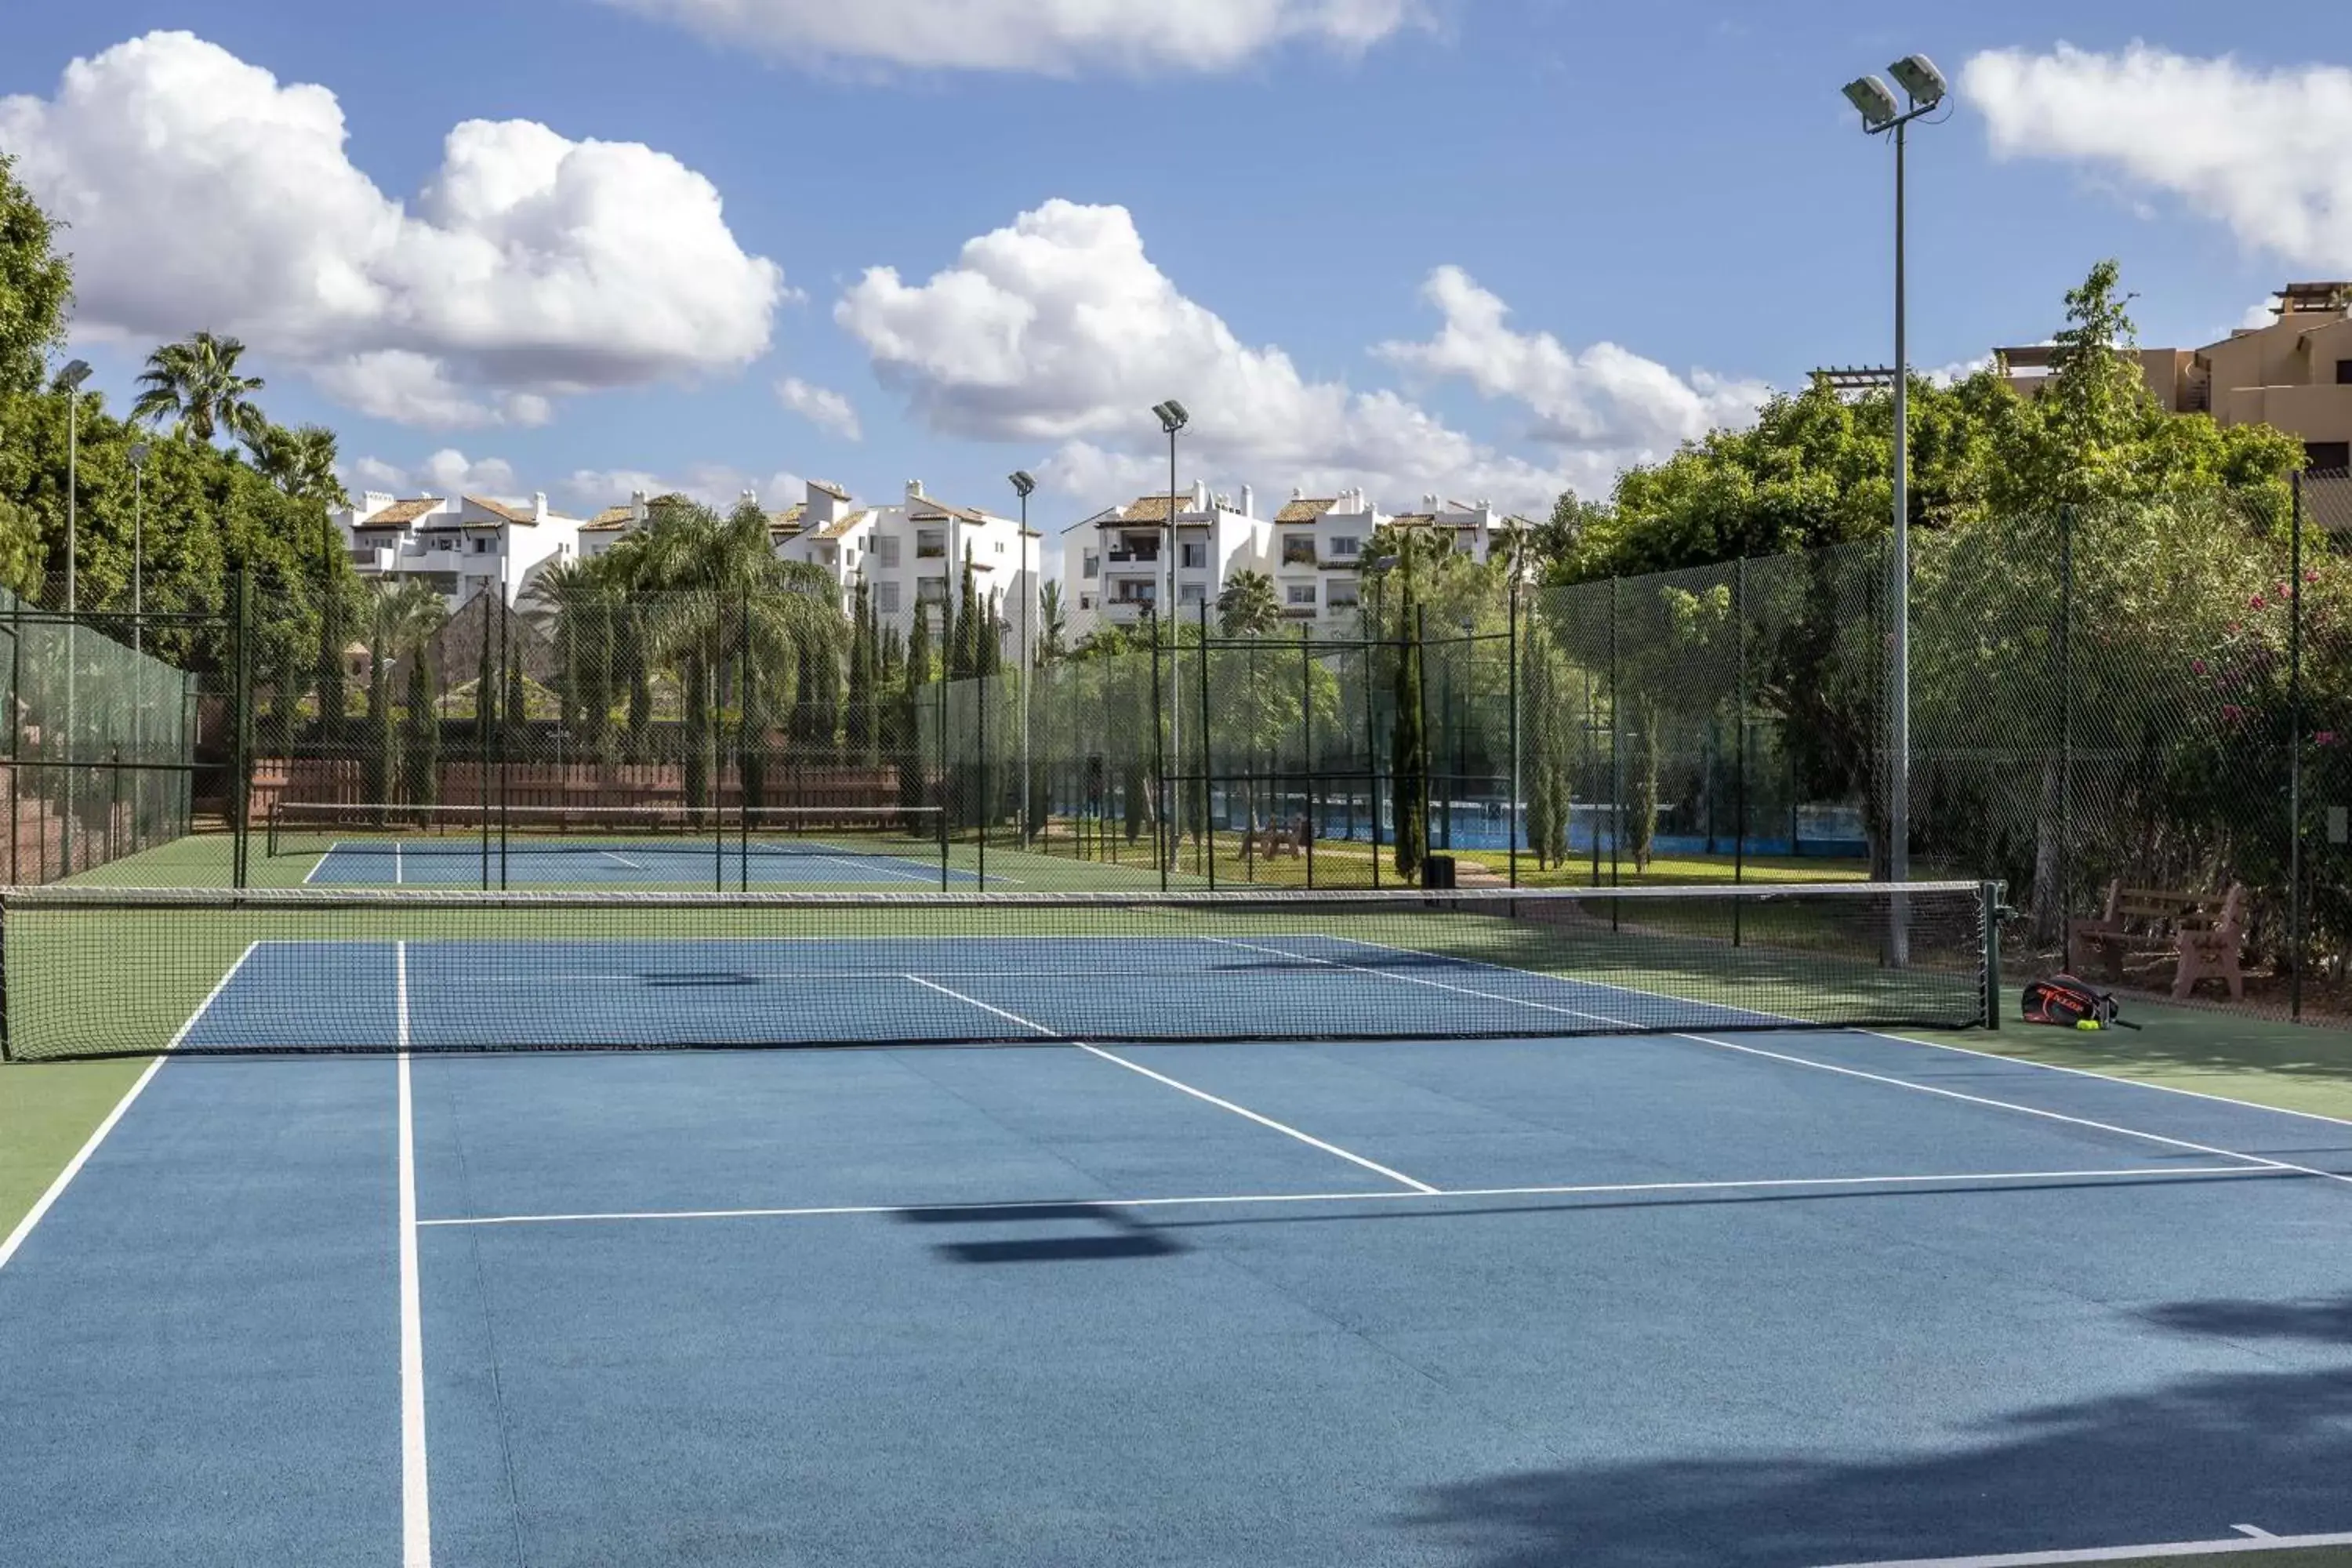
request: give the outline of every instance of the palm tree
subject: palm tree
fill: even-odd
[[[1217,602],[1222,633],[1230,637],[1261,635],[1279,629],[1283,611],[1272,578],[1252,569],[1236,570],[1219,595]]]
[[[612,711],[624,654],[624,573],[630,557],[610,553],[587,561],[567,557],[537,574],[522,595],[524,611],[547,630],[554,646],[562,721],[593,754],[604,757],[610,741]]]
[[[238,438],[252,455],[255,468],[283,492],[297,499],[316,500],[328,507],[349,506],[350,498],[335,471],[338,455],[336,432],[322,426],[310,425],[292,430],[265,422],[259,430],[238,429]]]
[[[1068,621],[1060,582],[1047,582],[1039,589],[1037,638],[1034,653],[1035,663],[1042,666],[1056,663],[1066,656]]]
[[[264,439],[268,424],[251,396],[266,388],[262,378],[238,375],[236,366],[246,347],[236,339],[198,331],[183,342],[161,345],[147,357],[147,370],[138,380],[145,387],[132,406],[131,419],[159,423],[172,416],[199,440],[209,444],[220,429],[237,437],[257,442]]]
[[[782,710],[785,680],[835,683],[848,630],[832,578],[817,566],[775,559],[766,515],[749,499],[723,520],[709,508],[678,499],[655,502],[647,525],[626,537],[611,552],[636,592],[652,595],[644,605],[643,633],[647,658],[675,665],[683,689],[687,746],[685,790],[688,810],[699,811],[711,802],[714,730],[722,669],[735,668],[744,731],[763,740]],[[745,780],[755,794],[759,780]]]

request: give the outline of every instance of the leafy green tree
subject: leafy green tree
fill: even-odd
[[[927,605],[916,604],[912,630],[908,644],[898,726],[900,804],[915,808],[926,804],[929,792],[927,765],[922,740],[927,729],[928,687],[935,678]]]
[[[71,263],[54,250],[56,226],[15,177],[13,158],[0,151],[0,396],[35,392],[42,382],[46,353],[63,342],[68,307],[71,297]]]
[[[1037,640],[1034,654],[1035,662],[1042,667],[1058,663],[1067,656],[1068,619],[1062,585],[1059,582],[1047,582],[1039,588],[1038,602]]]
[[[237,366],[247,347],[238,340],[199,330],[184,341],[162,345],[150,353],[139,383],[144,389],[132,405],[131,419],[159,424],[168,416],[200,442],[210,444],[219,431],[257,445],[267,443],[269,425],[252,397],[267,388],[263,378],[239,374]]]
[[[1422,617],[1410,557],[1397,574],[1400,639],[1394,660],[1394,697],[1391,749],[1395,825],[1394,858],[1397,873],[1409,881],[1418,879],[1427,850],[1427,795],[1430,758],[1423,720],[1423,648],[1419,633]]]

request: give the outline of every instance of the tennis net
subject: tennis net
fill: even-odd
[[[0,963],[5,1054],[16,1058],[190,1052],[766,1047],[1062,1040],[1433,1039],[1873,1025],[1960,1027],[1990,1021],[1998,983],[1987,938],[1997,887],[1955,882],[1607,889],[1471,889],[1449,892],[740,894],[431,891],[417,889],[124,889],[68,886],[0,890]],[[1899,925],[1908,962],[1885,959]]]

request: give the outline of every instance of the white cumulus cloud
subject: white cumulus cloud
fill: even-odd
[[[780,469],[763,477],[720,462],[695,463],[673,474],[630,468],[576,469],[561,481],[557,489],[577,507],[590,512],[626,502],[638,491],[651,497],[678,493],[724,512],[734,506],[747,491],[755,494],[762,506],[775,511],[802,498],[806,484],[800,476]]]
[[[1513,399],[1533,413],[1532,437],[1571,450],[1646,460],[1667,455],[1679,444],[1717,427],[1748,423],[1771,389],[1762,382],[1729,380],[1698,369],[1685,377],[1612,342],[1601,342],[1580,351],[1569,348],[1549,332],[1522,333],[1507,325],[1508,305],[1454,265],[1435,269],[1423,286],[1423,296],[1444,318],[1435,337],[1422,342],[1384,342],[1373,350],[1380,358],[1426,375],[1464,379],[1485,397]]]
[[[401,466],[370,456],[356,458],[344,468],[341,477],[350,490],[379,490],[399,495],[478,496],[509,500],[524,499],[527,494],[512,465],[503,458],[472,459],[455,448],[443,448],[413,465]]]
[[[776,384],[775,392],[783,405],[829,434],[855,442],[862,438],[861,424],[855,408],[842,393],[809,384],[797,377],[786,377]]]
[[[1285,487],[1358,484],[1401,503],[1433,491],[1517,510],[1544,509],[1562,487],[1601,490],[1623,463],[1655,458],[1708,426],[1748,419],[1766,389],[1696,374],[1686,380],[1612,344],[1575,354],[1546,334],[1518,335],[1503,327],[1504,306],[1455,268],[1441,269],[1428,289],[1448,321],[1430,343],[1381,345],[1384,358],[1429,376],[1464,376],[1490,396],[1512,399],[1532,412],[1530,437],[1547,451],[1533,458],[1497,449],[1397,392],[1307,377],[1279,347],[1244,344],[1215,312],[1188,297],[1150,260],[1127,208],[1053,201],[965,244],[953,265],[911,285],[888,267],[870,268],[836,303],[835,321],[866,346],[879,375],[938,431],[979,439],[1054,446],[1039,472],[1059,489],[1091,497],[1165,483],[1165,450],[1148,409],[1173,395],[1193,416],[1181,439],[1186,466]]]
[[[867,62],[904,68],[1015,71],[1069,76],[1090,67],[1140,73],[1157,70],[1211,72],[1231,69],[1280,46],[1303,41],[1353,54],[1428,19],[1423,0],[1184,0],[1159,5],[1138,0],[609,0],[625,8],[678,24],[716,41],[750,46],[780,59],[806,63]]]
[[[2226,226],[2244,243],[2300,265],[2341,271],[2352,266],[2352,68],[2313,64],[2264,70],[2225,57],[2201,59],[2137,42],[2119,52],[2101,53],[2062,45],[2045,54],[2009,48],[1971,58],[1961,75],[1968,100],[1984,114],[1997,155],[2078,161],[2178,200]]]
[[[640,144],[571,140],[537,122],[467,121],[446,132],[440,164],[412,202],[391,198],[348,159],[341,105],[327,87],[289,83],[187,32],[155,32],[69,64],[53,97],[0,97],[0,142],[17,158],[16,174],[58,218],[75,258],[79,323],[101,332],[152,341],[204,328],[241,336],[261,355],[311,370],[329,395],[367,414],[428,426],[543,423],[551,395],[738,368],[766,352],[783,279],[774,262],[745,253],[728,228],[716,187],[672,157]]]

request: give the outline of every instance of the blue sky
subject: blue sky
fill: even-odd
[[[1531,510],[1561,482],[1588,490],[1821,365],[1887,357],[1890,163],[1837,93],[1846,78],[1924,49],[1962,87],[1951,118],[1913,139],[1913,357],[1935,367],[2051,331],[2063,291],[2103,255],[2121,259],[2145,342],[2207,342],[2291,278],[2352,276],[2352,49],[2281,53],[2239,11],[2182,3],[1876,5],[1577,4],[1565,0],[1189,0],[1192,37],[1134,22],[1163,7],[1024,5],[1017,0],[474,0],[374,8],[265,0],[28,7],[0,59],[0,139],[37,193],[69,214],[85,282],[76,342],[118,401],[152,341],[205,325],[246,337],[276,417],[334,424],[355,483],[551,495],[582,510],[649,482],[730,496],[816,475],[878,497],[915,476],[946,497],[997,506],[1014,465],[1044,474],[1043,520],[1062,522],[1123,498],[1165,462],[1147,406],[1178,395],[1200,421],[1186,474],[1267,495],[1357,481],[1393,507],[1432,489]],[[491,123],[456,163],[444,141],[467,121]]]

